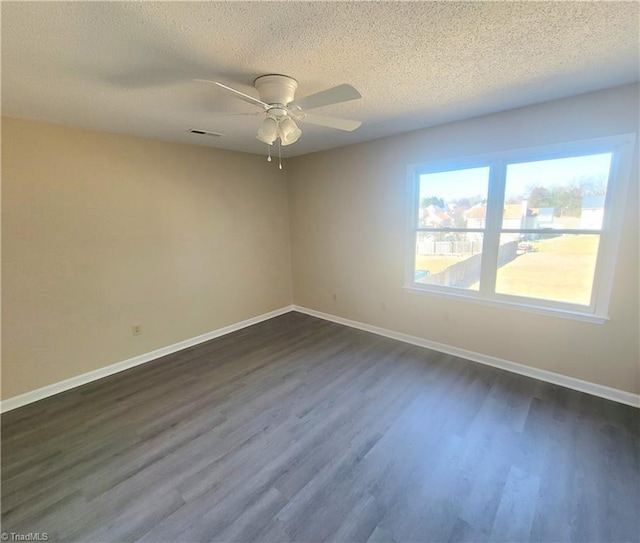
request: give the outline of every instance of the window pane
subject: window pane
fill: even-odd
[[[600,229],[602,225],[604,205],[611,160],[611,153],[601,154],[514,164],[507,165],[505,200],[502,229]]]
[[[418,283],[440,285],[474,290],[478,290],[478,284],[480,277],[480,271],[482,247],[482,233],[417,232],[417,236],[414,281]]]
[[[541,234],[534,240],[528,240],[521,236],[510,234],[503,234],[500,240],[502,257],[497,272],[496,293],[506,294],[585,305],[589,305],[600,236],[596,235],[550,234]],[[511,248],[505,251],[505,247]]]
[[[475,168],[424,174],[420,175],[420,180],[418,210],[418,226],[425,228],[441,228],[445,227],[460,228],[484,228],[484,221],[478,221],[476,215],[485,215],[477,210],[486,209],[490,167]]]

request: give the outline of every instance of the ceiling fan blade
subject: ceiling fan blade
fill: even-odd
[[[227,91],[232,93],[236,97],[247,102],[260,107],[264,109],[268,109],[269,105],[253,97],[218,82],[214,81],[199,79],[194,80],[198,82],[203,82],[216,85]]]
[[[290,108],[306,110],[328,105],[340,103],[362,98],[361,94],[353,87],[347,84],[344,84],[319,92],[291,102],[286,105]]]
[[[301,122],[347,131],[353,131],[363,124],[359,121],[338,118],[305,113],[301,112],[298,113],[294,112],[294,117]]]
[[[212,116],[216,118],[225,117],[247,116],[251,117],[256,116],[264,115],[264,112],[255,112],[251,113],[214,113]]]

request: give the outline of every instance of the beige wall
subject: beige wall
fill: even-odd
[[[2,121],[2,396],[6,399],[285,306],[291,303],[631,392],[640,393],[638,295],[638,161],[636,152],[630,191],[624,215],[625,226],[608,322],[601,326],[403,291],[406,164],[548,143],[638,131],[638,86],[627,86],[288,160],[284,173],[267,166],[262,157],[9,119]],[[133,337],[130,325],[143,325],[143,335]]]
[[[61,127],[42,123],[2,119],[2,397],[6,399],[290,304],[292,300],[287,190],[285,176],[257,156]],[[142,324],[144,334],[133,338],[131,328],[134,323]]]
[[[405,189],[407,164],[544,144],[638,131],[638,86],[627,86],[465,121],[293,159],[287,162],[290,196],[294,289],[295,304],[351,319],[627,391],[640,393],[638,298],[638,157],[636,152],[629,195],[624,213],[624,229],[610,308],[610,320],[602,325],[586,323],[402,291],[405,241]]]

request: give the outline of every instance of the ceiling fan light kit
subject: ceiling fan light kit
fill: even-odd
[[[288,115],[286,109],[276,108],[272,108],[266,112],[266,117],[259,128],[256,136],[258,140],[269,145],[273,144],[277,138],[280,138],[280,143],[284,146],[294,143],[300,138],[302,132],[292,119]]]
[[[307,114],[306,110],[353,100],[361,98],[360,93],[352,86],[344,84],[313,94],[296,101],[294,96],[298,86],[297,81],[291,77],[279,74],[267,74],[254,79],[254,86],[258,92],[260,99],[253,97],[217,81],[197,80],[203,82],[212,83],[230,93],[235,97],[262,109],[265,114],[265,118],[258,129],[256,137],[260,141],[272,146],[279,138],[279,143],[284,146],[295,143],[302,136],[302,131],[297,125],[295,121],[347,131],[353,131],[361,125],[361,121],[356,121],[311,114]]]

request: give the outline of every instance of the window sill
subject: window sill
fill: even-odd
[[[576,311],[516,303],[499,300],[492,300],[462,293],[454,293],[422,288],[413,286],[404,286],[403,291],[413,294],[428,295],[457,300],[470,302],[491,307],[510,309],[567,319],[597,324],[603,324],[609,320],[609,317]]]

